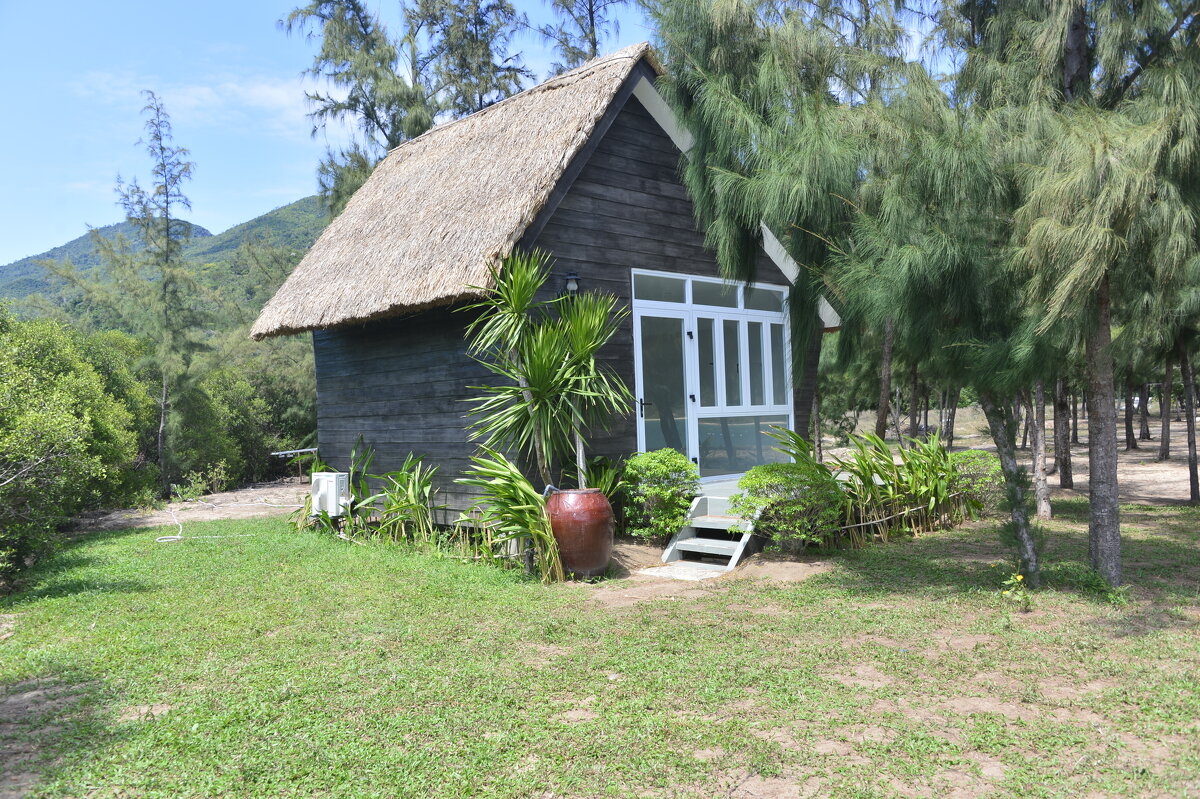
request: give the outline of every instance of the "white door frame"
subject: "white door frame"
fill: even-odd
[[[686,281],[685,301],[681,303],[632,299],[635,388],[637,402],[636,425],[638,452],[646,451],[645,425],[641,402],[645,397],[642,368],[641,321],[645,316],[681,319],[683,326],[686,426],[686,456],[699,466],[699,419],[706,418],[772,416],[786,415],[788,429],[794,429],[793,385],[791,378],[790,332],[787,311],[775,312],[744,308],[744,286],[736,285],[737,308],[719,307],[693,304],[692,282],[721,283],[717,279],[634,268],[631,272],[631,298],[633,281],[638,274],[672,278]],[[713,362],[716,405],[701,406],[698,318],[713,319]],[[740,403],[730,405],[726,396],[724,360],[725,320],[737,320],[739,333],[738,361],[747,367],[740,370]],[[751,405],[749,330],[752,322],[760,322],[763,404]],[[775,404],[771,330],[771,324],[782,324],[782,335],[785,405]],[[756,284],[754,288],[766,288],[786,293],[786,286]],[[708,475],[705,480],[734,476],[737,472],[727,475]]]

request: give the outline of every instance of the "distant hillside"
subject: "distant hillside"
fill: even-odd
[[[234,255],[241,244],[249,240],[260,239],[270,244],[306,251],[327,224],[327,218],[316,196],[310,196],[274,210],[215,235],[200,226],[193,226],[193,238],[184,248],[186,259],[199,264],[226,261]],[[0,267],[0,297],[20,299],[35,293],[51,291],[52,287],[46,271],[37,263],[42,260],[71,258],[72,262],[85,271],[98,265],[99,261],[93,250],[89,234],[85,234],[63,245]],[[96,229],[100,234],[111,239],[120,233],[134,239],[132,227],[126,221]]]
[[[22,298],[34,293],[43,292],[49,288],[47,272],[37,263],[42,260],[60,260],[69,259],[84,271],[98,265],[99,261],[92,244],[90,233],[86,233],[69,242],[37,255],[30,256],[0,267],[0,297]],[[135,230],[127,221],[95,229],[101,236],[110,240],[122,235],[136,240]],[[193,236],[201,240],[213,235],[201,226],[193,226]]]
[[[293,248],[299,251],[307,251],[329,222],[317,196],[313,195],[276,209],[211,237],[195,238],[185,247],[185,254],[189,259],[199,262],[212,262],[225,260],[236,252],[237,248],[246,241],[261,238],[268,243],[276,246]]]

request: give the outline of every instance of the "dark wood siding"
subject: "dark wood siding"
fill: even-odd
[[[443,500],[458,510],[467,507],[471,498],[451,481],[465,470],[474,447],[468,440],[466,398],[474,394],[466,387],[486,382],[489,373],[466,354],[465,339],[466,314],[437,310],[349,328],[314,332],[318,417],[318,444],[322,457],[337,469],[348,469],[350,453],[359,436],[377,452],[371,471],[380,472],[396,469],[410,452],[421,455],[441,469],[439,482]]]
[[[376,448],[375,471],[395,469],[410,451],[441,467],[443,498],[458,510],[469,504],[469,496],[451,482],[466,467],[473,448],[466,431],[467,399],[476,393],[467,388],[485,382],[489,374],[465,353],[465,314],[439,310],[360,326],[314,333],[318,397],[319,444],[322,456],[336,468],[347,468],[350,450],[359,436]],[[537,234],[520,246],[547,250],[556,261],[546,292],[560,292],[565,274],[578,273],[583,289],[613,292],[626,307],[631,301],[631,268],[717,277],[717,267],[693,221],[691,204],[678,175],[680,153],[637,99],[630,97],[601,138],[583,153],[583,168],[567,170],[576,177],[532,228]],[[633,411],[591,437],[590,453],[618,457],[637,449]],[[602,356],[633,389],[632,322],[627,321]],[[764,255],[760,260],[760,280],[785,285],[787,280]]]

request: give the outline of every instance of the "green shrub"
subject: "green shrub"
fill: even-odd
[[[754,528],[756,533],[769,539],[771,546],[786,554],[795,554],[810,546],[828,548],[834,545],[846,513],[847,498],[828,469],[816,462],[804,460],[793,463],[775,463],[753,467],[738,481],[739,492],[731,500],[731,508],[738,516],[755,519]]]
[[[699,475],[697,466],[676,450],[665,448],[653,452],[636,454],[626,462],[624,470],[625,489],[623,493],[625,524],[625,531],[628,535],[649,540],[662,540],[674,535],[685,523],[692,500],[699,494]]]
[[[79,335],[51,321],[20,322],[0,306],[0,581],[7,581],[33,557],[52,547],[59,527],[81,509],[103,503],[121,483],[122,472],[133,462],[136,450],[130,411],[106,391],[104,381],[84,356]]]
[[[996,515],[1003,510],[1006,497],[1006,488],[999,457],[993,453],[977,450],[964,450],[949,454],[949,461],[952,471],[951,492],[964,494],[969,506],[986,515]]]

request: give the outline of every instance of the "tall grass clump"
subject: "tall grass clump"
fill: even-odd
[[[513,463],[501,454],[484,446],[479,453],[471,457],[472,465],[465,476],[455,482],[479,489],[481,496],[472,507],[482,543],[480,554],[492,563],[502,563],[514,544],[517,551],[526,553],[528,567],[546,583],[563,581],[565,576],[543,497]]]
[[[896,534],[915,535],[960,523],[979,506],[976,494],[969,490],[954,461],[936,435],[925,441],[911,440],[908,448],[894,450],[877,435],[850,436],[851,451],[827,465],[816,459],[812,445],[795,432],[778,426],[767,432],[776,442],[775,450],[792,458],[792,463],[753,467],[739,482],[739,493],[732,499],[732,507],[743,517],[755,519],[755,530],[783,552],[806,546],[860,548],[876,537],[885,543]]]

